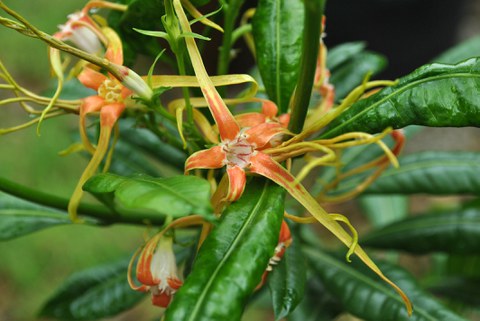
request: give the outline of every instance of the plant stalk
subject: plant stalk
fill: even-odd
[[[291,118],[289,124],[289,130],[296,134],[302,131],[308,110],[314,80],[316,63],[318,55],[321,32],[321,24],[326,0],[304,0],[305,15],[304,24],[304,32],[302,46],[302,59],[300,63],[300,72],[293,98],[290,106],[291,114]]]

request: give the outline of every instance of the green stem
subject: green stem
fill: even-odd
[[[193,126],[194,122],[193,114],[193,110],[192,106],[190,102],[190,97],[189,92],[187,87],[183,87],[182,90],[185,102],[185,106],[187,113],[187,122],[188,124]],[[178,57],[177,55],[177,62],[179,73],[181,76],[185,76],[186,74],[185,62],[183,53],[183,49],[182,52]]]
[[[225,6],[224,27],[223,25],[224,32],[222,46],[220,47],[219,60],[217,70],[217,75],[224,75],[228,73],[228,69],[230,60],[230,54],[233,42],[232,41],[232,36],[236,19],[239,13],[239,11],[244,1],[245,0],[232,0],[227,4]]]
[[[291,106],[291,117],[289,125],[289,130],[294,133],[298,133],[302,130],[306,117],[310,100],[315,74],[315,69],[319,48],[319,41],[321,34],[321,23],[326,0],[304,0],[305,15],[304,24],[304,32],[302,46],[302,59],[300,63],[300,71],[299,76]]]
[[[62,210],[66,212],[68,207],[69,199],[41,192],[13,182],[1,177],[0,178],[0,191],[1,191],[30,202],[49,207]],[[81,203],[78,208],[78,211],[80,215],[97,219],[106,224],[122,223],[139,224],[145,224],[145,220],[155,224],[163,224],[163,219],[154,215],[150,215],[135,217],[122,216],[114,212],[108,208],[102,205],[97,205]]]

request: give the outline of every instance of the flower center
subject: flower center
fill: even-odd
[[[123,100],[121,93],[122,93],[122,85],[115,79],[106,79],[100,86],[98,89],[98,95],[103,98],[104,98],[107,103],[109,103],[122,102]]]
[[[224,142],[221,147],[226,154],[226,159],[227,165],[234,166],[238,166],[242,168],[247,168],[250,164],[250,159],[255,150],[255,146],[247,141],[247,136],[241,132],[233,139],[235,140]]]

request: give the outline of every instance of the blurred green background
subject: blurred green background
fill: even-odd
[[[5,321],[37,320],[36,314],[47,298],[51,296],[66,277],[77,271],[118,259],[129,257],[143,241],[143,229],[129,226],[114,226],[106,228],[85,227],[87,226],[62,226],[42,231],[22,238],[0,243],[0,320]],[[46,121],[42,124],[41,136],[37,136],[34,127],[0,137],[0,176],[39,190],[68,198],[88,161],[76,153],[62,158],[57,153],[72,144],[71,134],[78,131],[77,116],[66,116]],[[51,80],[46,45],[41,42],[2,27],[0,31],[0,59],[20,84],[34,92],[40,93],[45,90]],[[67,15],[81,8],[87,2],[79,0],[43,0],[29,1],[5,0],[6,4],[21,14],[41,30],[51,34],[57,30],[57,25],[64,23]],[[29,120],[28,115],[17,105],[1,106],[0,128],[21,124]],[[159,311],[151,307],[147,298],[140,307],[131,312],[120,315],[114,320],[151,320]],[[0,98],[7,97],[5,92],[0,92]]]

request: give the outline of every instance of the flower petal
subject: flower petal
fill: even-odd
[[[136,271],[136,275],[139,282],[145,285],[152,286],[157,285],[160,280],[154,279],[151,268],[151,264],[154,252],[157,246],[158,241],[158,237],[154,237],[148,241],[144,248],[143,248],[137,263]]]
[[[100,113],[100,122],[101,126],[104,126],[112,128],[120,117],[122,113],[125,108],[126,107],[124,103],[112,103],[102,107]]]
[[[165,292],[160,292],[156,294],[152,293],[152,298],[151,296],[152,304],[159,307],[166,308],[169,304],[172,298],[173,297]]]
[[[228,192],[225,198],[227,201],[232,202],[237,201],[242,195],[245,188],[246,182],[246,175],[244,170],[238,166],[227,166],[227,172],[229,180],[229,185]]]
[[[77,78],[83,85],[87,87],[95,90],[98,91],[98,89],[107,78],[106,76],[90,68],[86,67],[79,75]]]
[[[247,136],[247,141],[252,144],[255,144],[255,147],[260,149],[269,143],[272,138],[278,134],[287,133],[288,131],[278,123],[265,123],[258,125],[247,130],[244,132]]]
[[[266,122],[266,116],[261,113],[253,112],[251,113],[247,113],[236,115],[235,118],[240,127],[253,127]]]
[[[262,106],[262,113],[268,118],[273,118],[277,115],[278,111],[278,108],[276,104],[272,101],[268,100],[264,100]]]
[[[209,149],[199,151],[191,155],[186,161],[185,167],[185,171],[189,171],[193,169],[199,168],[208,169],[214,169],[223,167],[225,165],[226,155],[220,146],[215,146]]]
[[[258,152],[250,158],[251,165],[250,171],[266,177],[283,187],[300,203],[326,228],[348,247],[352,246],[353,239],[318,203],[295,178],[288,171],[266,154]],[[388,279],[360,246],[356,245],[354,249],[354,253],[374,272],[397,291],[404,301],[410,315],[412,311],[412,306],[410,300],[398,286]]]
[[[95,112],[99,111],[101,107],[105,104],[105,99],[99,96],[95,95],[94,96],[90,96],[85,98],[82,100],[82,104],[80,108],[80,114],[84,116],[89,113]]]

